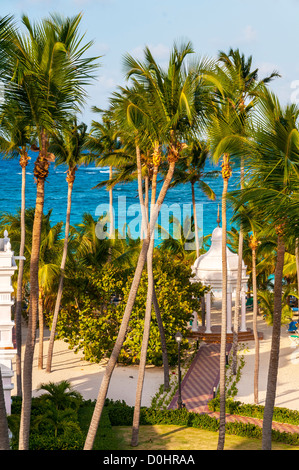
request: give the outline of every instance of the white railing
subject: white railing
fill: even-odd
[[[3,294],[0,294],[0,303],[11,302],[11,294],[7,293],[9,294],[5,293],[1,293]]]

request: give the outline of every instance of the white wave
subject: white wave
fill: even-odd
[[[101,172],[103,170],[108,170],[109,172],[109,167],[79,167],[79,170],[86,171],[99,171]]]

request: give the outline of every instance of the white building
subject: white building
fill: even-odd
[[[222,294],[222,229],[218,226],[213,230],[210,249],[198,258],[192,267],[192,272],[194,276],[193,282],[200,282],[206,286],[210,286],[211,290],[205,295],[206,313],[206,333],[211,333],[211,305],[212,295],[216,300],[221,300]],[[227,334],[232,333],[232,301],[235,296],[237,283],[238,266],[239,256],[231,251],[226,246],[227,266]],[[241,326],[240,331],[246,331],[246,321],[245,317],[246,309],[246,294],[248,277],[246,273],[246,267],[242,259],[241,297]],[[197,324],[197,320],[192,324]]]
[[[11,390],[13,389],[12,380],[14,373],[12,367],[12,361],[16,353],[13,342],[13,331],[14,323],[11,318],[11,308],[14,303],[11,296],[12,296],[13,290],[11,279],[14,273],[17,269],[15,259],[19,259],[19,257],[14,257],[14,252],[11,251],[11,246],[7,231],[4,231],[4,238],[0,239],[0,363],[3,385],[5,402],[7,414],[10,414],[11,410]]]

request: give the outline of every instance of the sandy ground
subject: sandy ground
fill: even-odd
[[[69,380],[74,389],[80,392],[85,399],[96,399],[105,369],[105,363],[99,364],[92,364],[84,360],[81,353],[76,354],[68,348],[67,343],[59,340],[55,342],[52,371],[50,374],[38,369],[37,364],[39,345],[39,340],[37,339],[35,350],[35,355],[33,371],[33,395],[40,393],[36,390],[41,383],[56,382],[63,380]],[[279,372],[277,385],[276,406],[286,407],[292,409],[299,410],[299,347],[292,347],[286,324],[282,326]],[[138,373],[138,366],[124,366],[118,365],[114,370],[109,387],[107,398],[123,400],[130,405],[134,406]],[[238,387],[237,399],[244,403],[253,403],[253,381],[255,344],[252,340],[246,344],[246,348],[243,352],[245,360],[245,365],[242,370],[241,377]],[[259,316],[258,323],[258,330],[264,332],[264,338],[260,343],[259,404],[265,404],[267,381],[272,329]],[[149,406],[153,397],[163,382],[163,369],[150,366],[146,368],[143,392],[142,406]],[[46,330],[44,338],[44,368],[46,364],[49,332]],[[247,312],[247,327],[252,327],[252,312]],[[217,322],[217,313],[212,313],[212,324]],[[16,395],[16,389],[12,389],[12,395]],[[15,364],[12,365],[15,371]]]
[[[287,332],[287,325],[282,325],[280,345],[280,351],[279,370],[277,382],[277,388],[275,406],[284,407],[295,410],[299,410],[299,345],[294,347],[290,339],[290,333]],[[268,376],[268,372],[271,343],[272,328],[267,325],[260,316],[258,322],[258,330],[264,332],[264,338],[260,343],[259,403],[264,406],[265,402]],[[255,341],[246,343],[247,349],[244,353],[245,365],[242,370],[240,383],[238,383],[238,394],[236,398],[242,402],[247,403],[253,403],[253,379],[255,355]],[[247,326],[252,328],[252,314],[247,314]]]
[[[37,338],[34,357],[32,386],[33,390],[33,397],[41,393],[37,390],[40,384],[52,382],[56,383],[64,380],[68,380],[74,389],[81,393],[84,398],[93,400],[97,398],[102,379],[105,369],[105,362],[98,364],[93,364],[84,360],[82,353],[75,353],[69,349],[66,342],[59,340],[55,340],[51,374],[45,372],[49,340],[49,332],[45,330],[44,341],[43,356],[44,360],[43,363],[44,369],[38,369],[39,338]],[[128,405],[132,406],[135,402],[136,388],[138,376],[138,366],[127,366],[117,365],[113,372],[108,391],[107,397],[114,400],[124,400]],[[147,366],[145,375],[142,400],[141,406],[150,406],[153,395],[158,391],[159,387],[163,382],[163,369],[151,366]],[[16,395],[16,381],[14,381],[14,388],[11,395]],[[23,339],[23,343],[25,342],[26,330],[24,330]],[[15,371],[15,363],[13,363],[13,368]]]

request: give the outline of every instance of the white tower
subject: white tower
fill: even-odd
[[[208,251],[202,255],[197,259],[192,267],[192,272],[195,276],[193,277],[192,282],[200,282],[206,286],[210,286],[211,290],[206,295],[206,333],[211,333],[211,291],[215,299],[222,299],[222,230],[219,225],[212,231],[211,245]],[[226,246],[227,266],[227,333],[232,333],[232,301],[235,297],[237,284],[238,268],[239,256],[231,251]],[[241,290],[241,327],[240,331],[247,331],[246,324],[246,311],[245,300],[247,288],[248,276],[246,273],[246,267],[242,259]]]
[[[12,368],[12,361],[16,353],[13,342],[13,331],[14,323],[11,318],[11,308],[14,303],[11,297],[13,290],[11,279],[17,268],[15,261],[14,252],[11,251],[11,246],[7,231],[4,231],[4,238],[0,239],[0,363],[3,385],[5,402],[7,414],[10,414],[11,410],[11,390],[13,389],[12,378],[14,374]]]

